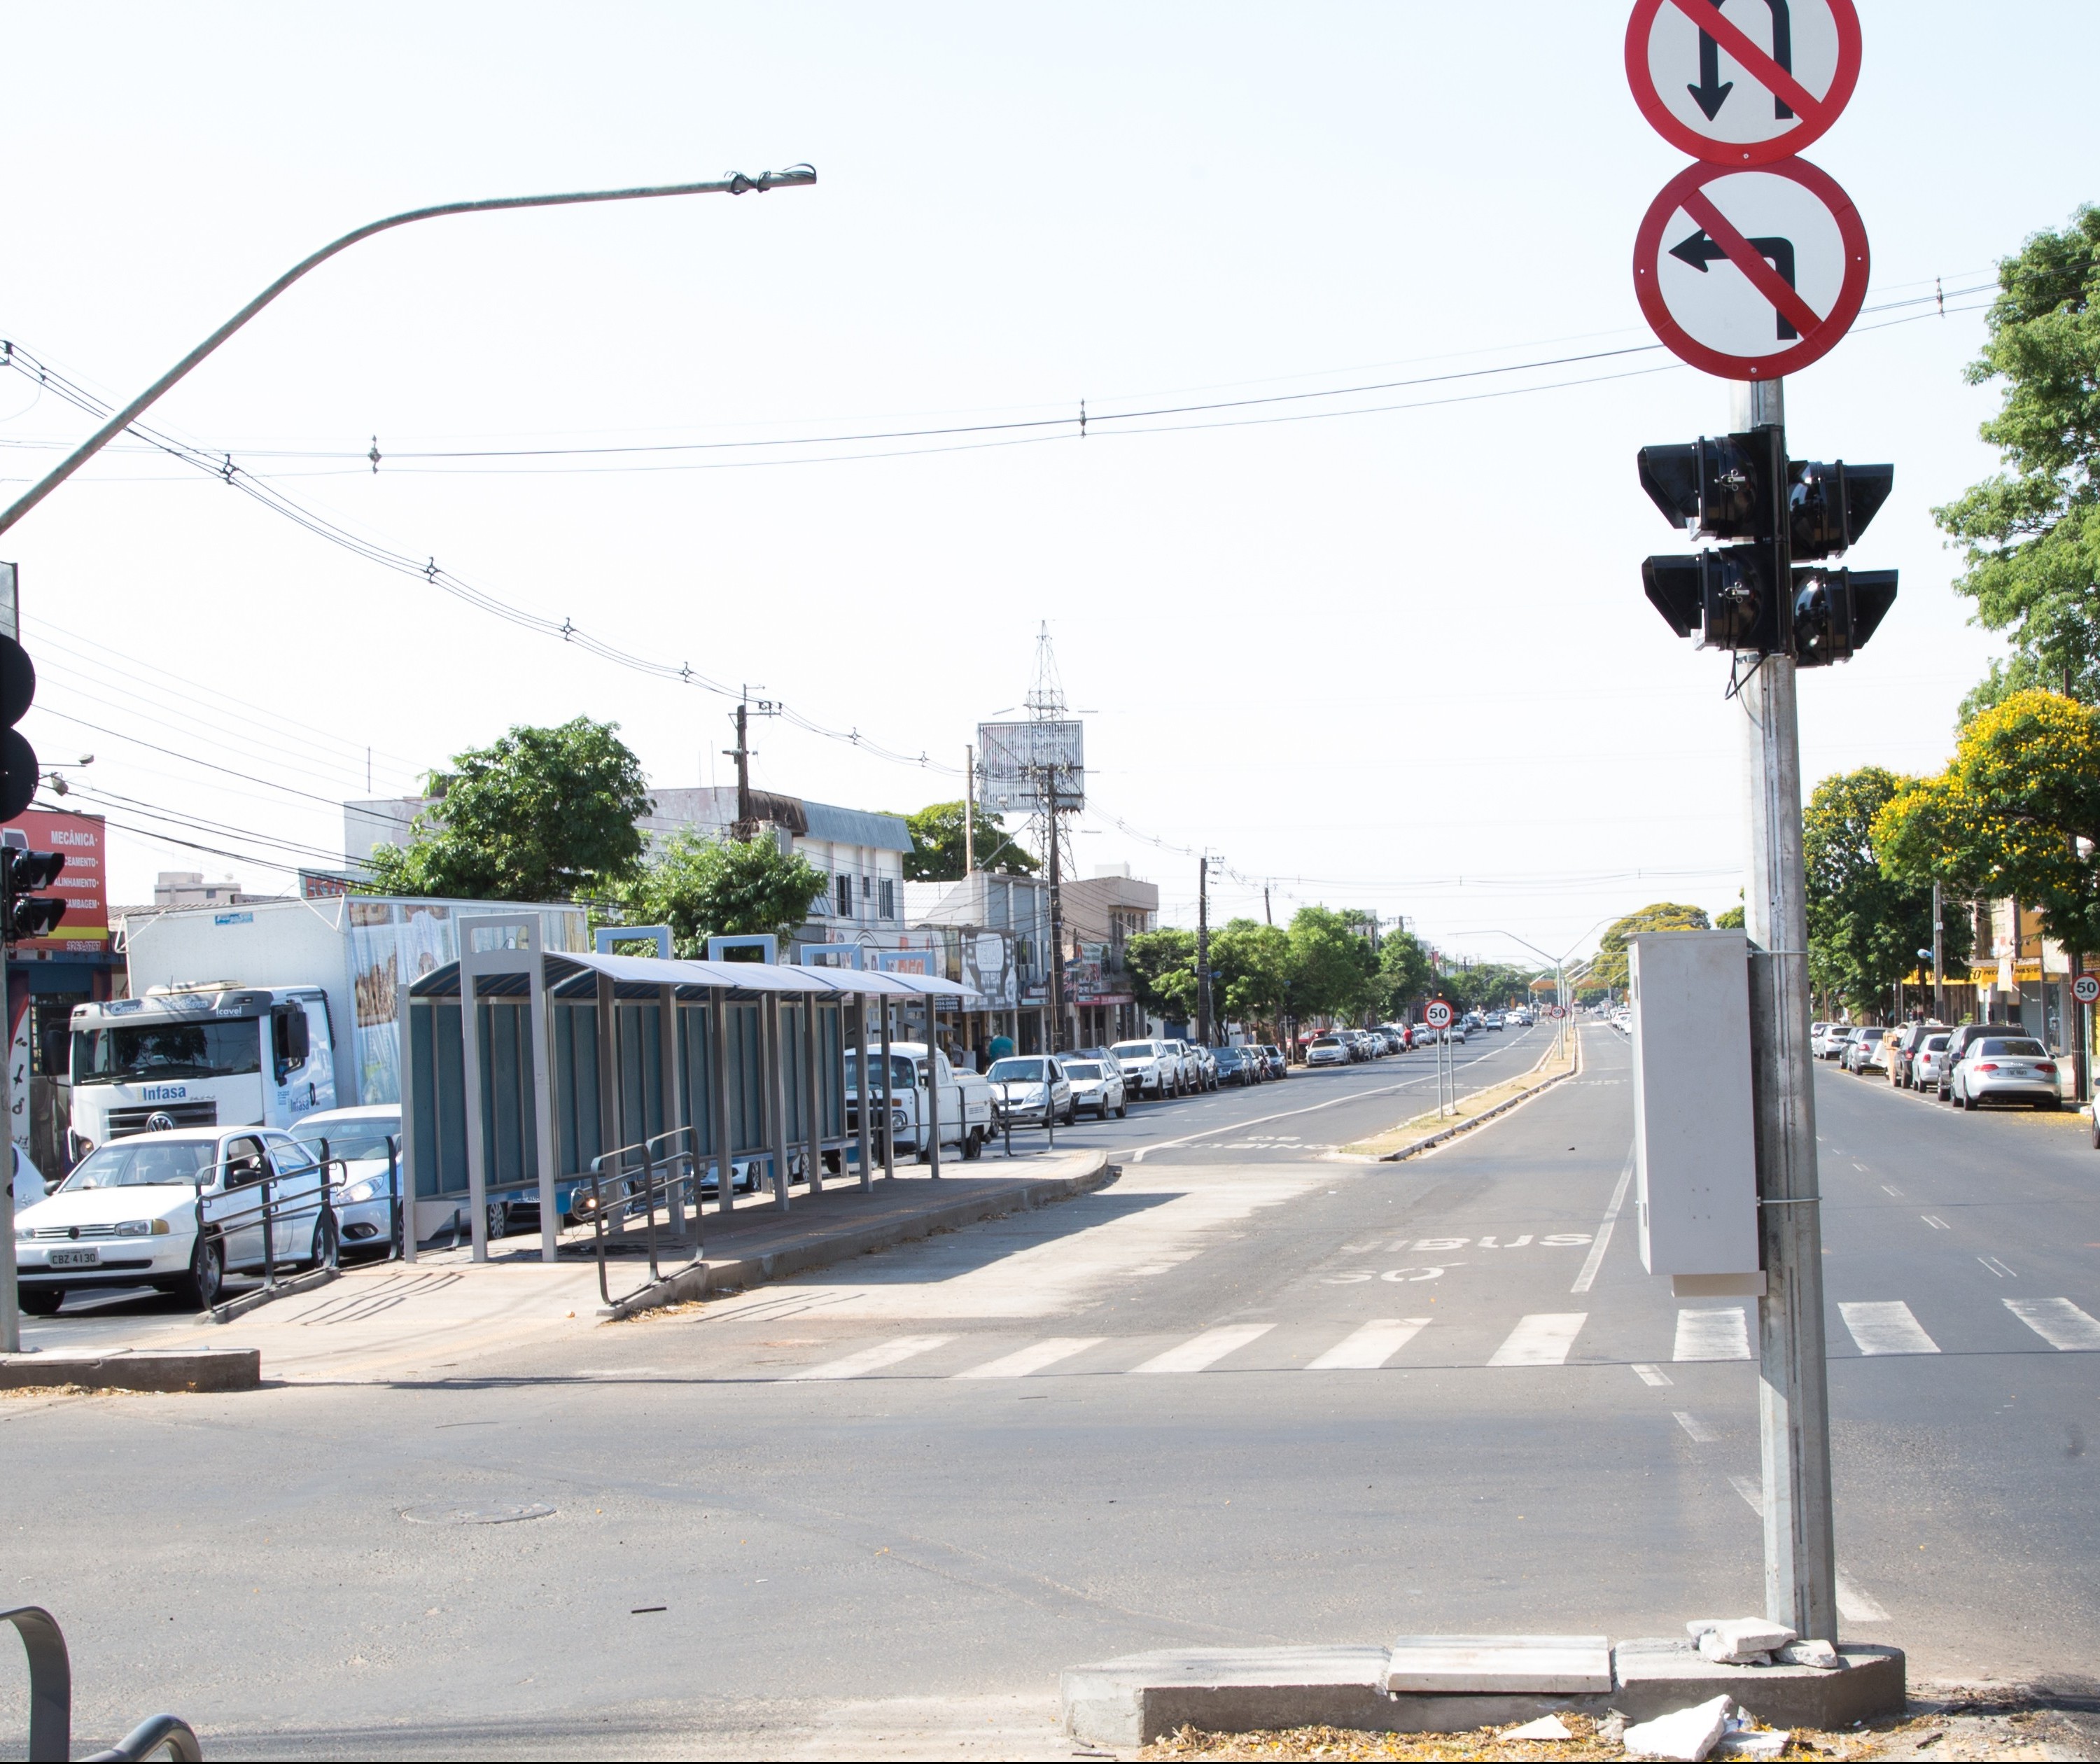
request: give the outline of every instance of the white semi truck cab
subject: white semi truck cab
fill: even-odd
[[[307,1114],[337,1106],[333,1039],[325,993],[319,985],[262,988],[227,982],[152,989],[142,998],[75,1006],[70,1023],[71,1147],[75,1159],[112,1139],[164,1127],[251,1124],[289,1128]]]

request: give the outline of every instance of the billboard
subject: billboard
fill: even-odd
[[[978,761],[983,804],[997,810],[1026,812],[1039,809],[1048,800],[1060,809],[1077,809],[1084,804],[1083,724],[1074,721],[990,723],[978,725]]]
[[[60,951],[107,946],[109,937],[106,880],[106,825],[100,816],[32,809],[6,824],[5,832],[19,837],[29,850],[57,852],[66,858],[64,870],[50,889],[37,891],[38,897],[62,898],[67,904],[66,914],[48,937],[22,940],[16,948]]]

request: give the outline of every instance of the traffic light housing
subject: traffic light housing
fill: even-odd
[[[32,746],[15,726],[34,702],[36,673],[27,652],[15,638],[0,633],[0,821],[13,820],[29,805],[38,783],[38,760]]]
[[[0,846],[0,939],[10,945],[20,941],[48,937],[63,918],[67,905],[63,900],[39,897],[34,891],[51,888],[64,871],[66,861],[64,853],[33,852],[11,845]]]
[[[1643,448],[1637,460],[1641,485],[1665,516],[1692,536],[1723,542],[1688,556],[1650,557],[1642,567],[1645,594],[1679,637],[1696,637],[1701,647],[1762,655],[1791,655],[1802,667],[1848,659],[1866,642],[1896,597],[1896,572],[1795,567],[1796,563],[1841,555],[1856,541],[1890,492],[1894,467],[1788,460],[1783,430],[1776,426],[1690,443]]]

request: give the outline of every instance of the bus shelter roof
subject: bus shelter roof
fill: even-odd
[[[669,984],[681,997],[695,998],[715,990],[750,998],[767,993],[955,999],[968,990],[943,977],[873,970],[750,962],[710,962],[569,951],[540,951],[543,985],[557,997],[595,995],[600,974],[612,981],[615,998],[655,1001],[661,987]],[[415,998],[457,998],[460,992],[460,963],[455,959],[416,979],[408,990]],[[519,951],[520,968],[514,972],[484,972],[479,977],[476,995],[485,998],[519,994],[528,990],[523,964],[536,952]]]

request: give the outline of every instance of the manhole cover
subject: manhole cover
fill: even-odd
[[[545,1503],[532,1502],[500,1506],[477,1506],[439,1505],[404,1510],[401,1516],[408,1523],[435,1525],[500,1524],[554,1515],[556,1510]]]

